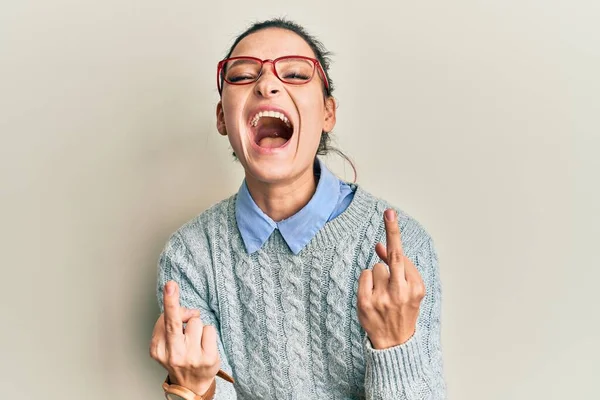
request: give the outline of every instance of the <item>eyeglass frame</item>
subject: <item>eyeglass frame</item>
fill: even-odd
[[[244,56],[230,57],[219,61],[217,68],[217,87],[220,95],[221,94],[224,86],[221,86],[221,80],[232,85],[245,85],[255,83],[262,75],[263,67],[266,62],[270,62],[272,66],[272,70],[274,74],[282,83],[294,85],[303,85],[309,83],[314,78],[315,72],[318,69],[327,90],[329,90],[329,83],[325,72],[319,60],[310,57],[297,55],[290,55],[279,57],[273,60],[269,59],[262,60],[258,58],[250,56]],[[314,63],[313,73],[310,79],[304,82],[299,83],[285,82],[278,74],[275,67],[275,63],[284,59],[302,59],[310,61]],[[250,59],[261,63],[260,72],[254,80],[242,82],[228,82],[225,77],[221,77],[224,65],[228,62],[241,59]]]

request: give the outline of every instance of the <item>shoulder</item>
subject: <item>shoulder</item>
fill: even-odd
[[[216,203],[187,221],[171,234],[166,244],[165,251],[180,252],[186,248],[206,247],[219,226],[227,223],[230,218],[234,218],[235,214],[234,206],[237,193]]]

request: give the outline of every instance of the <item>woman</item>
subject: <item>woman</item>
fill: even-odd
[[[218,64],[217,83],[221,99],[217,106],[217,130],[228,139],[246,174],[238,193],[218,203],[181,227],[168,241],[159,260],[157,292],[162,313],[154,329],[150,355],[169,371],[163,388],[183,398],[250,399],[445,399],[440,340],[441,287],[437,259],[432,239],[415,219],[366,192],[361,186],[344,182],[335,177],[315,155],[327,153],[329,133],[337,121],[326,52],[321,44],[292,22],[276,19],[253,25],[236,40],[226,58]]]

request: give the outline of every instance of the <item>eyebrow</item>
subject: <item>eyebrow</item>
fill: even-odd
[[[256,63],[256,60],[248,59],[237,59],[239,60],[235,60],[231,61],[227,67],[231,68],[232,67],[239,64],[252,64]]]

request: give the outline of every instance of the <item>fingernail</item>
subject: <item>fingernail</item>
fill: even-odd
[[[174,291],[174,287],[170,282],[166,284],[166,294],[168,295],[172,295]]]
[[[387,209],[385,212],[385,216],[386,220],[387,220],[391,222],[395,220],[395,214],[394,210],[390,209]]]

